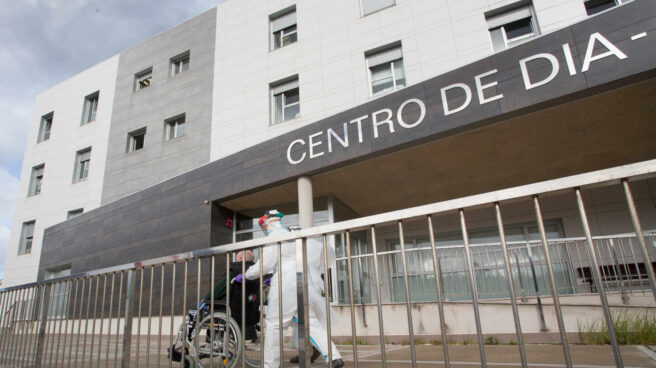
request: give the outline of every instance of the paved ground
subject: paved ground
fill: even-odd
[[[91,359],[94,366],[120,367],[120,353],[116,365],[114,359],[116,341],[112,339],[109,349],[104,341],[100,354],[100,365],[98,365],[98,346],[96,341],[92,357],[90,340],[86,345],[82,342],[74,344],[66,344],[66,350],[62,349],[63,354],[58,354],[54,348],[47,348],[47,360],[53,363],[47,366],[66,367],[76,367],[91,366]],[[615,362],[611,346],[596,346],[570,345],[572,360],[575,367],[587,368],[600,367],[615,367]],[[529,367],[565,367],[561,345],[527,345],[526,350]],[[165,351],[169,339],[162,339],[161,347],[162,354],[158,354],[157,341],[153,339],[147,351],[145,339],[139,342],[139,364],[136,366],[136,342],[133,347],[132,367],[170,367]],[[485,348],[488,367],[521,367],[517,346],[507,345],[487,346]],[[656,347],[632,346],[622,346],[621,351],[625,367],[656,367]],[[480,355],[477,345],[449,345],[451,367],[471,367],[480,366]],[[444,367],[444,359],[441,345],[417,345],[416,349],[417,367]],[[387,367],[407,367],[411,365],[411,354],[410,347],[406,345],[385,345]],[[376,345],[357,345],[358,367],[380,367],[382,363],[380,346]],[[0,357],[0,367],[14,367],[27,365],[27,360],[34,357],[29,351],[21,360],[16,357],[9,361]],[[346,367],[354,367],[353,346],[349,345],[337,346],[346,362]],[[288,359],[297,353],[293,350],[285,349],[286,367],[294,367],[298,365],[288,363]],[[326,367],[325,363],[315,362],[314,367]],[[81,357],[83,349],[86,353],[84,364]],[[173,363],[172,367],[178,367],[180,363]],[[147,358],[150,364],[145,364]],[[109,355],[109,362],[105,359]]]

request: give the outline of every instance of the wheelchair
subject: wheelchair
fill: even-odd
[[[258,368],[262,366],[260,359],[260,348],[261,334],[259,325],[247,325],[246,327],[249,332],[246,337],[242,332],[239,323],[232,318],[227,318],[225,301],[214,301],[214,311],[212,315],[210,306],[203,301],[200,306],[199,310],[189,309],[185,322],[181,324],[176,338],[173,345],[168,350],[168,356],[170,360],[178,362],[182,360],[182,350],[185,345],[184,356],[184,368],[190,368],[194,367],[201,368],[232,368],[236,367],[243,355],[245,364],[253,368]],[[185,335],[185,324],[187,330]]]

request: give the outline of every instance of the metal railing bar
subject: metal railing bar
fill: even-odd
[[[75,354],[75,359],[74,363],[76,367],[77,365],[79,354],[80,339],[81,335],[82,319],[84,296],[84,294],[87,278],[82,278],[82,286],[80,294],[80,301],[78,315],[78,328],[76,341]]]
[[[120,330],[121,310],[121,306],[123,290],[124,271],[120,272],[119,288],[117,308],[116,321],[116,335],[115,339],[114,362],[114,367],[116,367],[118,363],[118,350]],[[163,296],[163,291],[162,294]]]
[[[405,289],[406,307],[407,315],[408,329],[410,341],[410,347],[411,359],[413,368],[416,368],[416,355],[414,337],[414,330],[412,314],[411,301],[408,278],[407,273],[407,262],[405,250],[405,242],[402,221],[398,221],[398,227],[399,239],[401,248],[401,252],[403,272],[404,283]],[[354,345],[358,344],[354,340]]]
[[[36,286],[31,289],[33,290],[32,297],[32,307],[30,315],[30,334],[35,342],[30,341],[27,345],[26,352],[32,359],[30,366],[32,366],[36,363],[33,360],[36,353],[35,349],[36,345],[35,330],[38,334],[38,305],[37,303],[40,287]],[[72,280],[71,283],[72,286]],[[70,293],[69,296],[70,299]]]
[[[130,270],[127,274],[125,308],[123,332],[123,343],[121,364],[121,368],[130,368],[131,351],[132,341],[132,331],[134,308],[133,309],[134,299],[134,295],[136,279],[136,270]]]
[[[376,299],[378,319],[379,333],[381,357],[381,366],[386,368],[386,360],[385,337],[382,310],[382,299],[380,283],[376,281]],[[376,238],[375,226],[371,226],[371,239],[373,256],[374,270],[376,280],[380,279],[379,275],[378,258]],[[327,306],[327,315],[330,316],[330,311],[328,308],[328,299],[326,300]],[[326,236],[324,234],[324,247],[326,246],[325,242]],[[328,321],[327,325],[330,326],[330,320],[328,316]],[[328,340],[331,341],[330,331],[329,333]],[[324,254],[324,262],[326,257]],[[332,361],[332,354],[331,356],[331,363]],[[326,252],[325,248],[323,252]],[[326,284],[327,286],[327,279]]]
[[[7,319],[8,306],[9,302],[8,301],[11,296],[12,292],[8,291],[9,292],[4,292],[0,293],[0,295],[2,298],[0,312],[0,327],[5,330],[0,336],[0,362],[4,361],[5,351],[5,345],[4,343],[10,330],[8,321],[6,323]]]
[[[450,361],[448,347],[448,339],[446,331],[446,327],[442,296],[441,283],[441,268],[437,256],[433,226],[432,217],[433,216],[429,215],[427,217],[429,237],[431,248],[431,252],[433,264],[434,277],[436,290],[436,300],[438,305],[438,309],[443,352],[444,356],[445,368],[450,368]],[[382,319],[382,314],[378,317]],[[384,333],[381,330],[381,335]],[[379,291],[379,286],[377,284],[378,289]]]
[[[71,336],[70,340],[71,343],[69,347],[68,358],[68,368],[69,366],[70,368],[73,355],[72,354],[73,341],[75,328],[75,316],[77,309],[77,305],[76,300],[77,302],[79,283],[79,279],[75,280],[76,284],[75,285],[75,289],[73,301],[73,310],[71,314],[69,319],[71,320],[71,330],[70,332]]]
[[[346,229],[345,236],[347,255],[347,266],[349,289],[349,299],[351,322],[352,347],[353,353],[354,367],[357,368],[358,366],[357,349],[357,334],[355,320],[354,300],[353,281],[352,265],[350,237],[350,231]]]
[[[211,318],[210,327],[211,327],[210,332],[210,367],[214,367],[214,348],[213,350],[214,342],[214,334],[215,330],[214,325],[216,323],[214,320],[214,301],[215,297],[214,293],[215,277],[215,256],[211,256],[210,279],[210,294],[211,292],[210,301],[210,314]]]
[[[184,260],[184,271],[183,292],[183,296],[182,311],[181,311],[183,323],[183,328],[181,354],[181,366],[185,367],[186,358],[186,354],[187,344],[186,346],[187,339],[187,335],[188,331],[187,326],[185,319],[187,304],[187,294],[188,272],[188,260]],[[134,366],[139,367],[138,362]],[[141,308],[139,305],[139,314]],[[138,340],[137,342],[137,351],[138,349]],[[137,336],[141,335],[138,332]],[[174,332],[172,330],[172,335]],[[137,357],[138,360],[138,354]]]
[[[559,295],[556,288],[552,266],[547,242],[545,229],[539,202],[538,196],[533,196],[534,208],[544,252],[544,257],[548,272],[549,280],[550,285],[559,329],[566,367],[571,368],[572,364],[568,341],[562,315],[562,309],[559,300]]]
[[[575,192],[582,226],[587,239],[587,247],[592,256],[593,261],[592,265],[593,273],[597,287],[603,310],[609,337],[611,343],[614,356],[617,367],[623,367],[623,363],[613,323],[610,309],[608,303],[606,294],[604,290],[594,247],[592,240],[588,221],[580,190],[579,188],[575,188]]]
[[[323,251],[324,291],[325,298],[326,316],[326,330],[328,346],[328,360],[329,368],[333,368],[332,336],[331,317],[331,309],[329,293],[328,274],[328,245],[327,236],[323,234],[322,239],[323,247]],[[383,367],[385,366],[384,359],[383,355]],[[376,273],[377,281],[378,279],[378,274]],[[384,353],[384,348],[382,350]]]
[[[106,368],[109,367],[109,355],[111,342],[112,320],[113,299],[115,286],[115,280],[116,274],[112,272],[112,278],[110,292],[110,303],[108,312],[108,323],[107,344],[105,358],[105,362]]]
[[[150,368],[150,348],[151,338],[152,316],[152,303],[153,299],[154,279],[155,266],[154,265],[150,267],[150,280],[149,295],[148,318],[147,330],[146,353],[146,366]],[[200,267],[200,258],[199,260],[199,269]],[[200,274],[199,279],[200,281]]]
[[[246,281],[245,277],[246,269],[245,264],[246,258],[245,253],[242,253],[241,269],[241,273],[243,277],[241,284],[241,322],[240,320],[241,325],[242,337],[241,341],[242,349],[242,357],[241,361],[242,365],[242,368],[246,368],[246,353],[245,349],[246,331],[246,309],[245,311],[246,303]]]
[[[60,322],[59,336],[56,350],[55,361],[55,367],[57,367],[57,363],[59,358],[60,344],[62,330],[62,326],[64,323],[64,318],[66,321],[66,326],[64,329],[64,340],[63,347],[65,352],[66,337],[68,333],[67,331],[68,325],[68,309],[70,305],[70,295],[72,290],[71,285],[72,287],[72,280],[68,280],[66,288],[68,292],[66,304],[66,308],[63,310],[62,319],[61,324]],[[63,359],[63,353],[62,356]]]
[[[282,286],[283,288],[282,279],[283,266],[282,263],[282,243],[278,241],[277,246],[277,260],[278,288],[278,322],[279,330],[278,328],[279,337],[278,335],[279,343],[279,357],[280,367],[284,367],[284,349],[283,330],[283,326],[282,293]]]
[[[196,314],[195,318],[196,318],[199,324],[202,319],[201,308],[202,299],[201,296],[201,288],[202,266],[202,259],[198,257],[197,262],[197,286],[196,295],[197,303]],[[199,350],[199,338],[195,338],[194,341],[195,342],[194,347],[196,352],[200,351]],[[197,328],[195,332],[196,336],[201,336]],[[210,285],[210,288],[213,289],[214,285]]]
[[[18,347],[18,351],[19,365],[22,367],[25,361],[24,349],[23,350],[26,340],[30,337],[26,332],[27,316],[28,316],[26,303],[29,303],[30,288],[25,288],[25,298],[27,299],[22,302],[21,315],[19,322],[21,333],[21,337],[19,341]]]
[[[230,297],[230,287],[231,279],[232,278],[228,277],[230,268],[231,253],[226,253],[225,256],[226,264],[225,268],[226,276],[226,285],[225,298],[226,302],[225,306],[226,322],[225,330],[226,332],[224,336],[223,346],[224,352],[228,352],[228,346],[230,338],[231,328],[231,320]],[[221,360],[229,359],[229,352],[228,354],[228,358],[224,358]]]
[[[96,277],[96,288],[94,300],[93,315],[93,319],[91,333],[91,337],[90,358],[90,362],[93,363],[93,355],[95,339],[96,320],[97,316],[97,309],[98,297],[100,282],[100,275],[99,275],[97,276]],[[101,318],[102,320],[102,315]]]
[[[172,360],[173,350],[173,346],[174,326],[175,298],[176,269],[177,262],[172,264],[172,270],[171,293],[171,299],[170,320],[169,343],[170,355],[168,358],[168,364],[169,368],[173,368],[172,367],[173,358]]]
[[[103,331],[105,315],[104,316],[106,298],[107,282],[107,273],[103,277],[103,295],[101,305],[100,320],[99,339],[98,344],[97,367],[100,368],[101,359],[102,343]]]
[[[471,250],[469,247],[469,241],[464,210],[460,209],[459,211],[462,234],[465,246],[465,254],[467,270],[467,276],[469,287],[471,294],[472,304],[474,312],[474,317],[477,333],[478,345],[482,368],[487,367],[487,362],[484,348],[484,344],[480,316],[478,301],[478,295],[475,283],[474,282],[474,266],[471,254]]]
[[[88,295],[87,300],[85,320],[84,335],[84,340],[82,348],[82,365],[83,367],[86,359],[86,351],[88,332],[89,319],[91,302],[91,294],[93,283],[93,277],[90,276],[88,286]]]
[[[656,278],[652,264],[652,259],[651,259],[647,248],[645,242],[640,222],[633,198],[627,178],[621,180],[633,226],[636,232],[639,247],[643,256],[643,262],[645,266],[654,298],[656,301]]]
[[[503,225],[503,221],[500,208],[500,204],[498,202],[494,204],[497,225],[500,238],[505,269],[507,276],[507,285],[509,292],[513,315],[520,356],[520,360],[523,368],[527,368],[527,362],[524,343],[519,314],[515,297],[515,288],[510,267],[510,261],[507,246],[505,240],[506,237]]]
[[[43,285],[41,293],[41,304],[39,320],[39,331],[37,339],[37,344],[35,358],[35,368],[42,368],[43,360],[43,351],[45,343],[46,326],[48,310],[49,293],[51,285]]]
[[[144,275],[145,269],[141,268],[140,276],[139,295],[138,309],[137,326],[137,334],[136,349],[135,366],[139,368],[140,348],[141,333],[142,311],[142,299],[143,295]],[[184,309],[183,312],[184,314]]]
[[[163,306],[164,302],[163,298],[164,294],[164,284],[165,268],[165,264],[162,264],[161,267],[160,293],[159,316],[158,323],[159,321],[158,332],[157,355],[157,367],[160,368],[161,356],[161,352],[162,324]]]
[[[23,302],[25,295],[25,289],[21,289],[18,294],[18,298],[16,302],[18,307],[15,311],[16,318],[15,320],[16,332],[11,345],[11,350],[10,361],[9,359],[10,364],[17,359],[16,348],[18,346],[20,346],[20,342],[23,336],[20,332],[20,327],[22,310],[21,306]],[[47,352],[47,344],[46,346],[46,354]]]
[[[259,356],[261,365],[264,366],[264,320],[263,322],[264,306],[263,301],[264,297],[264,293],[263,266],[263,247],[258,248],[259,261],[259,323],[261,331],[260,340],[260,351]]]

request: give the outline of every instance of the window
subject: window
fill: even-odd
[[[512,4],[510,9],[506,7],[490,12],[486,13],[486,18],[494,51],[500,51],[524,42],[539,35],[539,30],[532,6],[526,2],[521,2],[517,4]]]
[[[135,81],[134,90],[137,91],[148,87],[151,85],[152,77],[152,67],[136,74],[135,75]]]
[[[184,72],[188,70],[189,68],[190,57],[190,53],[191,52],[187,51],[175,57],[170,59],[170,75],[173,76]]]
[[[183,136],[185,133],[185,114],[184,114],[165,120],[165,127],[164,131],[165,135],[165,140],[169,140]]]
[[[297,27],[296,12],[295,5],[282,11],[270,16],[270,20],[272,39],[272,49],[277,49],[288,45],[297,42]]]
[[[614,7],[618,4],[618,0],[588,0],[583,2],[586,10],[587,15],[593,15]],[[621,0],[620,3],[621,5]]]
[[[371,93],[373,96],[395,91],[406,86],[406,81],[404,72],[402,50],[400,43],[391,47],[387,46],[382,49],[374,50],[365,54],[370,77]]]
[[[395,5],[395,0],[361,0],[362,12],[363,16],[370,14],[375,12]]]
[[[59,288],[52,288],[51,291],[49,303],[48,314],[51,317],[65,317],[67,312],[68,298],[70,293],[70,288],[71,284],[67,283],[63,283]],[[61,267],[45,270],[45,279],[49,280],[62,277],[71,276],[71,265],[67,265]]]
[[[31,253],[35,223],[33,219],[32,221],[25,222],[22,224],[21,235],[18,252],[18,255],[22,255]]]
[[[74,173],[73,182],[74,183],[86,180],[88,176],[89,172],[90,163],[91,147],[81,150],[76,153],[76,157]]]
[[[82,125],[92,122],[96,120],[96,115],[98,107],[99,95],[98,91],[86,97],[85,98],[83,110]]]
[[[52,111],[51,113],[44,115],[41,119],[37,143],[48,140],[50,137],[52,126],[54,114]]]
[[[29,188],[28,192],[28,196],[32,196],[40,194],[41,192],[45,166],[43,164],[33,167],[32,170]]]
[[[128,133],[127,152],[131,152],[142,149],[144,146],[145,137],[146,133],[146,128],[141,128],[141,129]]]
[[[80,215],[83,214],[83,208],[79,208],[81,209],[77,209],[68,211],[67,216],[67,220],[70,219],[71,219]]]
[[[284,122],[295,118],[300,115],[300,110],[299,87],[298,78],[294,77],[293,79],[281,82],[271,85],[271,90],[273,109],[273,124]]]

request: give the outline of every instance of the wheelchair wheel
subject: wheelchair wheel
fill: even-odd
[[[198,367],[203,368],[232,368],[236,367],[242,352],[242,335],[237,323],[234,319],[230,319],[228,324],[226,314],[218,312],[213,315],[205,317],[196,327],[192,335],[191,348],[194,352],[195,359]]]

